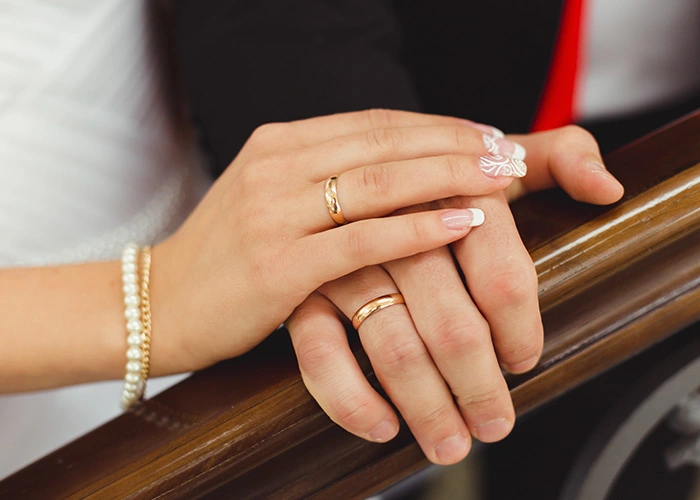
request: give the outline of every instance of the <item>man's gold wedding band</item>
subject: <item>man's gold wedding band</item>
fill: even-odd
[[[384,295],[376,298],[368,302],[358,309],[352,319],[353,329],[358,330],[361,324],[371,315],[375,312],[393,305],[406,303],[401,293],[394,293],[392,294]]]
[[[325,200],[330,215],[333,221],[338,225],[343,225],[347,223],[347,221],[343,215],[339,202],[337,192],[337,176],[332,176],[326,181],[325,188]]]

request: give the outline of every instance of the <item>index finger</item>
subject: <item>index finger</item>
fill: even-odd
[[[512,373],[521,373],[534,367],[542,351],[543,339],[543,330],[538,301],[537,276],[531,259],[521,240],[504,196],[502,192],[469,200],[469,206],[478,207],[489,212],[489,217],[482,230],[471,234],[469,238],[453,243],[452,248],[463,271],[469,292],[490,326],[493,343],[501,364]]]
[[[476,123],[469,120],[453,117],[397,110],[381,109],[370,109],[361,111],[342,113],[293,121],[283,124],[279,128],[279,140],[284,146],[305,147],[316,145],[337,137],[350,135],[364,132],[374,129],[380,129],[442,125],[447,126],[454,125],[470,126],[490,135],[502,138],[504,133],[492,126]]]

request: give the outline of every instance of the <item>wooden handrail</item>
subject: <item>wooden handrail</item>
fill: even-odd
[[[426,465],[424,457],[405,426],[397,438],[384,445],[372,444],[348,434],[330,421],[305,390],[286,333],[280,330],[253,352],[194,374],[183,382],[0,482],[0,498],[277,498],[362,498],[385,488]],[[540,301],[546,333],[544,354],[538,368],[525,375],[507,377],[519,415],[542,404],[700,319],[700,112],[610,155],[605,161],[626,187],[626,197],[613,207],[603,208],[577,204],[554,190],[529,197],[512,205],[518,226],[535,263],[540,281]],[[378,386],[366,356],[355,342],[355,352],[371,382]],[[547,213],[547,225],[540,224]]]

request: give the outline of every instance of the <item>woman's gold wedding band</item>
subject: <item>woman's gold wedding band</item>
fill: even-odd
[[[347,221],[343,215],[338,198],[337,191],[337,176],[332,176],[326,181],[325,188],[325,200],[330,215],[333,221],[338,225],[343,225],[347,223]]]

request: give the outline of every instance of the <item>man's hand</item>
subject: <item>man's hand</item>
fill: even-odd
[[[398,431],[398,419],[392,408],[367,382],[349,348],[340,316],[350,318],[363,304],[379,296],[400,291],[407,303],[373,313],[359,328],[360,339],[381,384],[409,426],[428,459],[437,464],[451,464],[464,458],[470,449],[472,435],[485,443],[505,438],[514,424],[514,409],[500,367],[517,374],[534,368],[542,351],[543,334],[537,299],[537,282],[534,267],[516,229],[507,202],[526,193],[559,185],[577,200],[601,204],[613,203],[622,196],[623,188],[604,168],[597,145],[591,135],[577,127],[567,127],[550,132],[508,137],[527,148],[529,172],[525,178],[514,181],[506,191],[480,197],[453,197],[432,204],[433,208],[458,207],[481,208],[487,216],[485,224],[451,246],[360,270],[327,284],[298,307],[287,323],[298,356],[301,372],[308,389],[331,418],[347,430],[366,439],[382,442],[392,439]],[[462,270],[466,286],[461,279],[458,267]]]

